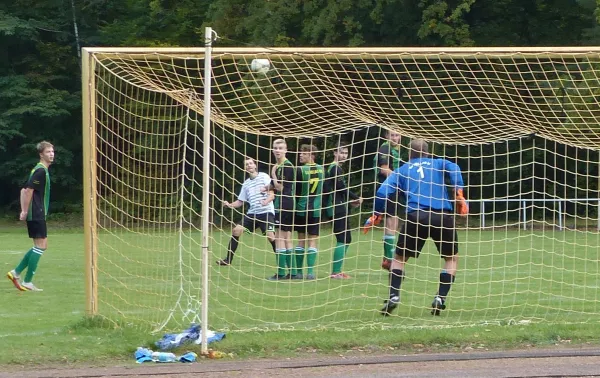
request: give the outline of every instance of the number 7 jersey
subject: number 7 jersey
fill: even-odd
[[[296,209],[299,216],[305,216],[320,217],[322,202],[322,197],[324,177],[324,170],[323,166],[313,163],[309,163],[298,168],[298,176],[296,182],[297,196]]]

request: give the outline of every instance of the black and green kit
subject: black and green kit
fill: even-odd
[[[350,190],[347,183],[347,178],[348,174],[345,174],[342,168],[338,163],[334,162],[329,165],[327,171],[325,187],[324,191],[325,191],[327,199],[327,215],[333,217],[334,213],[337,217],[347,215],[348,211],[349,201],[358,199],[360,197]]]
[[[48,213],[50,196],[50,176],[47,168],[43,163],[38,163],[31,171],[27,182],[24,188],[33,189],[33,195],[29,206],[27,218],[28,221],[45,221]]]
[[[374,159],[374,167],[376,171],[377,175],[377,182],[382,183],[387,177],[381,173],[380,168],[381,166],[386,165],[393,171],[401,166],[401,157],[400,155],[401,147],[399,144],[395,146],[391,146],[389,142],[384,142],[380,147]]]
[[[299,168],[297,183],[297,205],[296,209],[299,216],[303,216],[319,218],[321,210],[324,178],[324,170],[323,166],[313,163],[308,163]]]
[[[278,164],[275,169],[275,174],[278,182],[282,184],[283,187],[281,191],[277,193],[274,202],[275,211],[278,212],[282,210],[294,210],[295,178],[295,169],[292,163],[287,158],[284,161]]]

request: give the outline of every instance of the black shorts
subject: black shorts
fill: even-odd
[[[243,220],[242,225],[247,231],[251,233],[255,231],[256,229],[260,229],[264,235],[268,232],[274,232],[274,214],[268,213],[263,213],[261,214],[251,214],[245,215]]]
[[[351,238],[351,232],[349,222],[350,218],[348,214],[340,213],[334,214],[333,223],[333,231],[336,238],[336,241],[345,244],[350,244],[352,239]]]
[[[285,210],[283,209],[275,213],[275,227],[287,232],[293,230],[294,218],[294,214],[292,210]]]
[[[47,230],[46,221],[44,220],[34,220],[30,221],[27,221],[27,226],[29,237],[33,239],[40,239],[47,238]]]
[[[449,212],[425,211],[420,210],[408,213],[406,217],[406,221],[401,228],[396,250],[396,254],[401,257],[418,257],[427,239],[432,238],[438,250],[442,257],[452,256],[458,253],[457,233],[455,227],[455,219],[453,214]]]
[[[318,236],[320,229],[320,218],[310,215],[307,217],[304,215],[296,215],[294,221],[294,230],[299,233],[306,234],[313,236]]]

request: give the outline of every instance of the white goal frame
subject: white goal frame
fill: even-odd
[[[279,52],[283,54],[324,54],[334,57],[338,54],[342,54],[346,57],[353,56],[359,57],[367,53],[371,56],[394,54],[404,55],[412,57],[419,56],[435,55],[442,58],[446,55],[454,57],[459,56],[474,58],[483,58],[490,52],[496,56],[507,55],[550,54],[571,54],[600,53],[600,47],[469,47],[465,48],[455,47],[413,47],[309,48],[282,48],[238,47],[212,48],[213,34],[212,28],[206,28],[205,33],[206,46],[197,48],[141,47],[87,47],[82,49],[83,143],[84,189],[84,216],[86,303],[86,312],[89,317],[98,314],[98,297],[97,266],[98,246],[97,239],[98,215],[95,210],[97,202],[97,162],[95,154],[96,148],[96,102],[94,97],[96,61],[104,56],[128,55],[150,59],[158,54],[181,58],[190,57],[204,57],[205,83],[211,83],[211,53],[259,56],[263,54],[275,55]],[[211,177],[205,173],[203,179],[202,231],[202,269],[203,273],[201,319],[203,329],[208,329],[209,320],[208,311],[208,289],[209,215],[210,211],[208,197]],[[211,139],[211,101],[204,101],[204,141]],[[210,143],[204,143],[204,172],[210,172]],[[204,99],[211,99],[211,85],[204,85]],[[202,332],[202,350],[207,351],[206,332]],[[568,199],[561,199],[555,201],[568,201]],[[482,202],[491,200],[478,200]]]

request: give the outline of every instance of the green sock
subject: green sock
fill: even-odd
[[[294,250],[290,250],[290,260],[291,266],[290,264],[291,269],[291,273],[289,273],[293,276],[297,274],[297,269],[296,256],[296,251]]]
[[[292,263],[293,257],[293,250],[291,249],[286,249],[285,252],[285,257],[286,267],[289,268],[290,268],[290,274],[293,269]]]
[[[16,274],[18,275],[22,274],[20,273],[27,268],[31,254],[33,253],[33,246],[24,256],[18,265],[15,269]]]
[[[303,247],[297,246],[295,249],[295,256],[297,272],[298,274],[302,274],[303,273],[303,269],[304,259],[305,250]]]
[[[278,249],[276,254],[277,258],[277,263],[278,267],[277,274],[279,276],[285,276],[286,274],[286,250],[284,249]]]
[[[32,282],[33,277],[36,271],[39,260],[41,257],[44,251],[44,249],[43,249],[36,247],[32,248],[32,252],[29,259],[27,272],[23,282],[29,283]]]
[[[384,240],[383,238],[384,244],[384,257],[388,259],[392,259],[393,257],[394,250],[395,238],[393,235],[384,235]]]
[[[345,244],[337,242],[336,247],[335,246],[333,257],[333,261],[332,274],[336,274],[342,272],[343,261],[345,256],[345,252],[347,247]]]
[[[307,274],[314,274],[314,267],[316,262],[317,256],[317,249],[312,247],[307,249]]]

